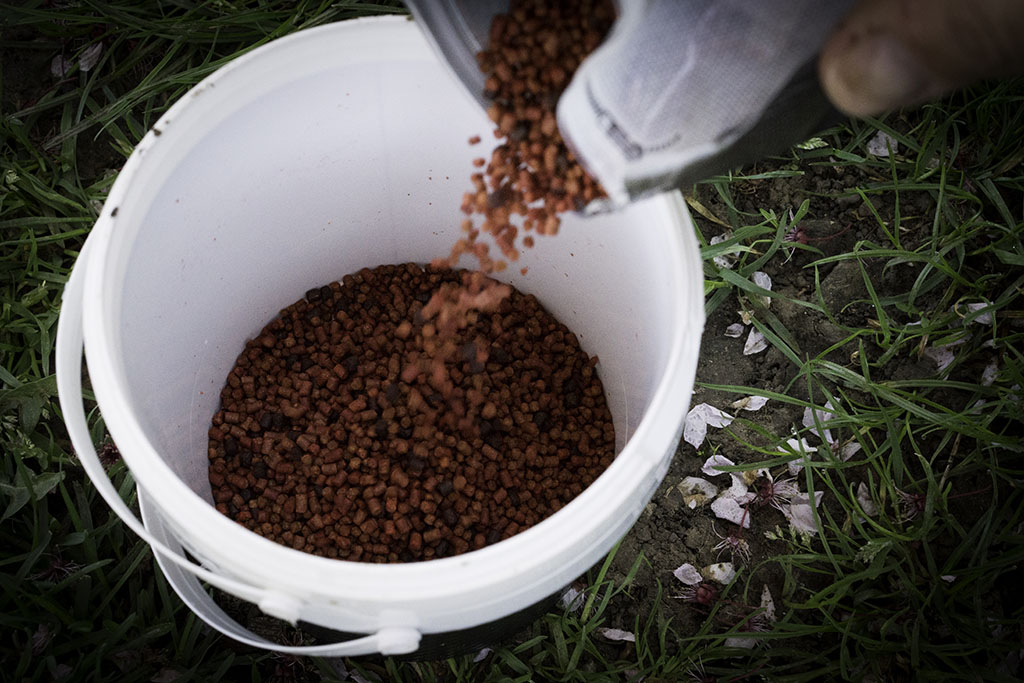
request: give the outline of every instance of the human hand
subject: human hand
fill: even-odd
[[[1024,75],[1024,0],[861,0],[842,21],[823,48],[819,61],[819,75],[825,92],[837,108],[852,116],[869,116],[902,106],[916,104],[947,93],[981,79]]]

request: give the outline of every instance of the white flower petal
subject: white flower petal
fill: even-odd
[[[735,418],[733,416],[707,404],[703,404],[706,408],[707,422],[710,427],[723,428],[729,426]]]
[[[51,61],[50,70],[51,74],[56,78],[64,78],[70,70],[72,66],[72,63],[61,55],[55,55]]]
[[[735,463],[725,456],[715,454],[707,458],[702,467],[702,472],[708,476],[717,476],[726,473],[719,468],[719,466],[733,466]]]
[[[684,427],[683,436],[684,440],[696,449],[702,445],[706,437],[707,429],[707,422],[699,416],[695,416],[691,418],[689,412],[684,422]]]
[[[747,479],[748,472],[730,472],[731,483],[729,488],[722,492],[721,496],[730,498],[737,501],[741,505],[745,504],[757,496],[748,492],[749,483]]]
[[[474,663],[478,663],[482,661],[488,657],[492,653],[492,649],[484,647],[476,655],[473,660]]]
[[[809,494],[804,492],[800,492],[792,496],[792,501],[801,504],[810,504],[811,502]],[[816,508],[820,502],[824,494],[823,490],[814,491],[814,499],[813,504]]]
[[[802,439],[789,438],[785,445],[777,449],[781,453],[806,455],[809,460],[811,456],[818,449],[809,445],[806,439]],[[803,464],[801,460],[795,460],[788,463],[788,470],[790,475],[797,475],[803,468]]]
[[[713,484],[704,479],[696,477],[685,477],[677,487],[682,495],[685,504],[691,509],[695,509],[704,505],[718,495],[718,488]]]
[[[991,325],[993,321],[992,311],[987,311],[972,319],[971,322],[984,325]],[[972,313],[991,306],[992,304],[985,302],[981,303],[970,303],[965,306]]]
[[[803,426],[811,430],[825,443],[832,444],[834,439],[829,429],[824,428],[824,425],[834,419],[835,415],[831,412],[833,408],[830,401],[827,401],[823,409],[814,409],[809,406],[805,408],[802,419]]]
[[[817,528],[815,524],[812,508],[808,503],[794,503],[782,508],[782,511],[784,515],[795,530],[808,533],[813,535],[817,533]]]
[[[771,291],[772,289],[772,282],[770,276],[761,271],[757,271],[752,274],[752,279],[754,283],[764,289]],[[761,300],[766,307],[771,306],[771,297],[767,296],[762,296]]]
[[[840,449],[840,457],[844,462],[848,460],[857,453],[861,451],[862,447],[860,443],[854,440],[852,440],[842,445]]]
[[[813,508],[819,504],[825,491],[815,491],[812,505],[810,496],[806,493],[799,493],[792,496],[790,504],[782,509],[784,515],[794,529],[811,534],[816,534],[817,528],[815,524]]]
[[[720,496],[711,503],[711,509],[718,518],[726,520],[746,528],[750,527],[750,520],[749,515],[736,499],[726,496]]]
[[[757,639],[753,637],[727,637],[724,643],[726,647],[737,648],[752,649],[756,647],[758,643]]]
[[[942,371],[951,364],[955,356],[949,345],[937,347],[929,347],[924,350],[923,355],[929,358],[935,362],[938,371]]]
[[[745,326],[741,323],[733,323],[727,327],[724,334],[728,337],[733,338],[738,338],[744,334]]]
[[[745,410],[751,412],[755,412],[760,410],[765,406],[769,399],[767,397],[759,396],[748,396],[733,402],[733,403],[729,406],[735,410]]]
[[[586,598],[584,591],[569,586],[563,593],[560,598],[560,605],[565,609],[575,612],[582,608]]]
[[[993,360],[982,370],[981,383],[984,386],[991,386],[997,377],[999,369],[997,361]]]
[[[750,311],[742,310],[738,311],[741,321],[742,325],[750,325],[753,319],[753,315]]]
[[[723,255],[714,256],[712,260],[720,269],[730,269],[734,268],[735,258],[728,254],[721,254]]]
[[[766,583],[762,590],[760,606],[763,610],[763,618],[770,623],[774,623],[777,619],[774,601],[771,593]]]
[[[732,581],[736,574],[733,564],[729,562],[710,564],[702,569],[701,573],[705,579],[726,585]]]
[[[898,144],[895,138],[880,130],[867,142],[867,152],[872,155],[878,157],[888,157],[890,153],[895,154],[898,152]]]
[[[696,585],[702,582],[703,578],[697,568],[693,564],[685,563],[673,571],[673,576],[686,585]]]
[[[877,508],[870,495],[869,489],[864,482],[860,482],[857,489],[856,495],[856,499],[865,515],[873,518],[877,513]]]
[[[942,575],[940,578],[948,583],[951,583],[955,581],[957,577],[954,575]]]
[[[743,355],[753,355],[762,352],[768,348],[768,344],[763,334],[755,329],[751,329],[746,340],[743,351]]]
[[[635,636],[632,632],[613,628],[602,628],[596,628],[596,632],[608,640],[612,641],[633,642],[636,640]]]
[[[733,269],[736,259],[736,255],[729,253],[725,253],[712,258],[713,262],[720,268],[727,269]],[[732,234],[729,230],[724,233],[713,237],[709,241],[709,245],[717,245],[731,238]]]
[[[84,50],[81,55],[79,61],[79,67],[82,72],[89,72],[98,62],[103,50],[103,44],[98,42],[91,45]]]
[[[734,417],[707,403],[702,403],[695,406],[687,413],[684,424],[684,440],[695,448],[699,448],[705,439],[708,426],[719,428],[727,426],[733,421]]]

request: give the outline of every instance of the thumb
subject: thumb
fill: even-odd
[[[922,102],[983,78],[1024,74],[1024,1],[1014,0],[861,0],[840,24],[824,46],[819,61],[819,74],[824,90],[835,106],[849,115],[868,116],[898,107]]]

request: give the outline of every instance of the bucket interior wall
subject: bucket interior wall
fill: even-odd
[[[118,308],[121,352],[132,408],[155,449],[194,491],[211,501],[207,472],[207,430],[226,376],[247,339],[304,292],[366,266],[412,261],[424,263],[447,252],[459,235],[461,196],[471,186],[472,158],[489,155],[492,138],[488,119],[436,62],[399,60],[359,64],[311,75],[251,100],[239,95],[221,105],[234,111],[202,136],[174,135],[172,120],[160,140],[186,146],[181,162],[156,191],[130,251]],[[566,217],[558,237],[543,238],[500,278],[535,296],[579,337],[585,350],[600,357],[599,369],[615,420],[619,449],[639,423],[669,359],[673,322],[682,312],[669,309],[665,283],[670,277],[670,258],[664,251],[664,232],[671,223],[663,203],[641,203],[622,213],[592,218]],[[478,133],[485,141],[471,148],[466,140]],[[218,97],[216,88],[197,97]]]

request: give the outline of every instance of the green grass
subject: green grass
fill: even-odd
[[[719,603],[691,629],[682,628],[675,586],[637,585],[644,558],[627,558],[628,572],[615,572],[610,560],[586,575],[586,603],[579,612],[556,610],[476,664],[471,656],[423,664],[372,657],[343,664],[371,680],[443,681],[454,680],[685,680],[697,674],[724,680],[981,680],[1015,680],[1010,656],[1021,648],[1024,613],[1019,586],[1024,555],[1024,522],[1021,387],[1024,383],[1024,87],[1018,82],[980,86],[918,110],[837,126],[788,156],[700,184],[691,200],[702,241],[709,317],[746,309],[787,371],[781,387],[706,385],[706,390],[770,396],[769,408],[794,411],[831,404],[833,434],[863,447],[850,461],[818,455],[800,473],[801,489],[826,491],[813,538],[780,529],[764,541],[771,550],[744,564]],[[123,1],[52,8],[39,1],[0,9],[4,70],[0,157],[0,603],[5,680],[339,680],[337,662],[293,659],[233,645],[201,624],[169,589],[146,546],[122,526],[96,494],[70,449],[56,400],[53,347],[63,283],[122,162],[155,119],[188,88],[236,55],[294,30],[365,14],[395,11],[395,3],[221,1],[150,4]],[[777,450],[790,435],[753,413],[717,435],[710,449],[728,441],[745,449],[739,469],[768,466],[778,475],[794,457]],[[730,606],[756,603],[764,575],[778,576],[777,621],[750,651],[726,647]],[[822,220],[823,208],[842,198],[856,215],[857,234],[801,243],[786,240],[787,233]],[[809,285],[801,296],[764,291],[751,278],[760,269],[801,271]],[[768,189],[819,174],[847,178],[846,185],[774,201]],[[838,264],[860,274],[861,293],[836,306],[825,283]],[[826,324],[833,335],[823,350],[794,323],[796,310]],[[896,139],[900,152],[887,158],[867,154],[866,143],[880,130]],[[607,643],[595,631],[605,625],[633,630],[636,644]],[[97,65],[84,73],[76,66],[79,54],[99,40],[105,45]],[[940,372],[923,352],[948,343],[954,359]],[[133,496],[130,475],[116,462],[108,470],[125,498]],[[50,59],[62,53],[72,66],[60,80],[48,76]],[[855,494],[863,482],[878,513],[868,517]],[[716,267],[714,256],[735,255],[733,269]],[[989,385],[978,378],[992,360],[998,368]],[[105,438],[99,415],[91,415],[97,444]],[[796,436],[816,437],[795,419]],[[912,520],[904,496],[916,495]],[[710,245],[727,226],[732,237]]]

